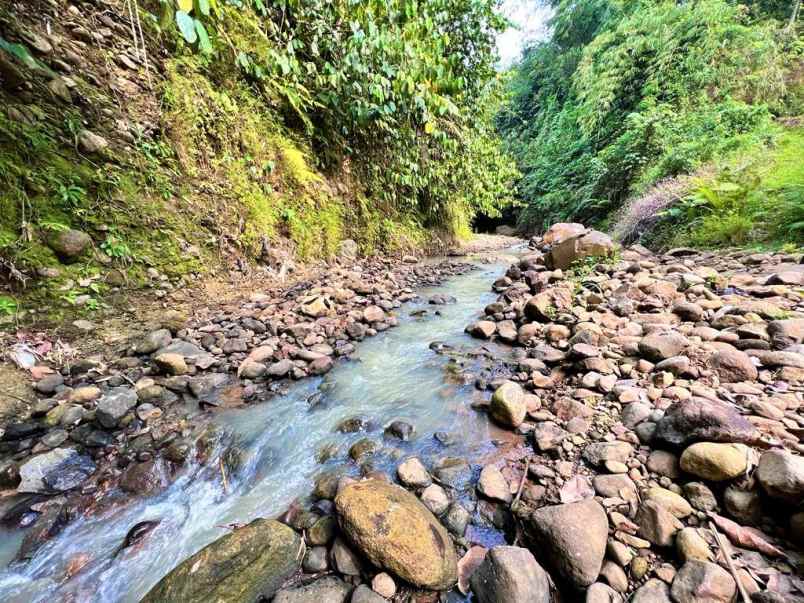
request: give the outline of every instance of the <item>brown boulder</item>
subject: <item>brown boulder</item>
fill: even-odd
[[[674,403],[668,408],[665,414],[657,424],[655,435],[656,440],[676,446],[681,446],[700,441],[750,443],[756,440],[759,436],[758,430],[733,407],[725,403],[698,397],[694,397]]]
[[[732,383],[744,381],[753,381],[757,379],[758,371],[747,354],[741,351],[734,349],[724,349],[716,352],[710,357],[708,361],[709,365],[718,376],[722,382],[728,383]]]
[[[427,508],[412,494],[400,487],[380,480],[366,480],[348,485],[336,497],[335,504],[342,530],[353,545],[375,565],[392,573],[415,586],[432,590],[447,590],[457,581],[457,558],[448,533]]]
[[[602,257],[607,257],[612,255],[615,249],[615,245],[609,236],[597,231],[591,231],[586,234],[567,239],[554,245],[546,257],[547,264],[555,269],[567,269],[576,262],[585,258]]]
[[[605,553],[608,531],[608,520],[603,507],[593,499],[587,499],[579,502],[542,507],[534,511],[525,510],[518,511],[523,521],[526,534],[532,545],[531,550],[537,552],[544,562],[550,565],[558,575],[573,587],[579,589],[587,587],[595,581],[599,575]]]

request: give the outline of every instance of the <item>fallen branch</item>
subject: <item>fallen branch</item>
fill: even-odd
[[[727,541],[719,532],[713,520],[710,519],[709,523],[718,545],[723,555],[741,596],[743,603],[750,603],[751,601],[750,597],[747,592],[738,575],[732,560],[730,547]]]
[[[224,491],[224,494],[228,494],[228,484],[224,466],[222,458],[219,458],[219,465],[222,478],[222,482]]]
[[[519,483],[517,492],[515,497],[510,506],[511,510],[514,511],[519,502],[527,476],[529,470],[530,458],[527,458],[525,468]]]

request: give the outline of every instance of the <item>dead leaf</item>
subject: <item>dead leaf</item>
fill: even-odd
[[[765,538],[767,537],[759,530],[745,526],[741,526],[735,522],[726,518],[710,512],[709,515],[716,525],[725,532],[729,539],[737,546],[758,551],[772,557],[781,557],[785,556],[784,552],[771,544]]]
[[[480,546],[472,546],[458,562],[458,586],[460,591],[466,596],[469,592],[469,581],[471,576],[484,560],[487,552],[487,548]]]
[[[566,482],[559,493],[561,503],[569,503],[581,501],[586,498],[590,498],[594,496],[594,489],[586,476],[577,475]]]

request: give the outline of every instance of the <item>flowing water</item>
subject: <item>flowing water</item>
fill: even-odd
[[[355,360],[340,362],[325,378],[308,379],[293,385],[289,393],[260,404],[220,412],[213,420],[235,433],[246,460],[242,469],[225,484],[209,467],[188,466],[163,494],[133,501],[102,513],[77,520],[37,551],[33,559],[23,565],[11,563],[22,539],[22,531],[0,532],[0,602],[67,601],[136,602],[174,566],[226,532],[227,524],[248,522],[255,517],[277,517],[295,499],[310,492],[315,476],[326,468],[345,466],[356,474],[358,468],[345,456],[350,444],[368,435],[384,446],[375,463],[378,469],[392,470],[400,455],[418,454],[429,465],[446,455],[478,460],[493,449],[492,439],[497,436],[483,414],[473,411],[469,404],[479,396],[472,385],[450,377],[456,367],[448,356],[436,354],[428,345],[434,340],[469,349],[478,345],[462,332],[481,308],[495,299],[488,285],[507,265],[501,259],[421,293],[423,301],[406,304],[400,311],[400,326],[360,343]],[[146,520],[161,520],[139,547],[117,552],[131,526]],[[399,418],[415,425],[415,436],[407,443],[383,437],[382,427]],[[342,434],[335,429],[342,420],[363,415],[378,427],[368,433]],[[427,305],[426,298],[436,292],[457,297],[457,303],[440,306]],[[320,449],[329,446],[339,452],[322,466],[316,459]],[[89,562],[68,581],[68,566],[79,558]],[[447,448],[432,435],[444,431],[454,440]],[[417,310],[429,311],[417,316]]]

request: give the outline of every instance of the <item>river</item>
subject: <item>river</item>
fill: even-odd
[[[22,530],[0,532],[0,599],[6,603],[70,600],[135,603],[174,566],[226,532],[227,524],[247,522],[256,517],[274,517],[311,490],[316,474],[338,466],[357,476],[358,468],[347,456],[349,445],[368,435],[382,446],[373,459],[375,468],[392,472],[402,456],[419,455],[429,467],[438,459],[449,455],[476,461],[494,449],[493,439],[499,436],[483,414],[471,409],[471,403],[480,399],[471,379],[460,379],[461,361],[431,350],[430,343],[439,340],[457,348],[474,349],[479,343],[463,333],[465,327],[495,297],[488,284],[503,272],[508,263],[502,255],[490,263],[480,263],[478,269],[453,278],[440,287],[419,291],[423,301],[407,303],[400,311],[400,326],[361,343],[353,360],[339,362],[328,375],[295,383],[288,393],[263,403],[220,412],[213,420],[234,433],[245,460],[244,467],[224,483],[217,472],[198,465],[187,466],[165,491],[151,498],[136,499],[97,515],[78,519],[45,545],[25,564],[11,563],[24,534]],[[161,521],[139,548],[117,552],[131,526],[148,519]],[[408,443],[383,436],[383,427],[398,418],[415,425],[415,435]],[[374,427],[366,433],[339,433],[336,428],[345,418],[366,417]],[[428,305],[427,297],[437,292],[456,297],[455,304]],[[90,561],[71,579],[65,579],[68,564],[79,558]],[[338,453],[323,464],[316,459],[320,450],[328,446]],[[433,435],[443,431],[451,442],[446,446]]]

